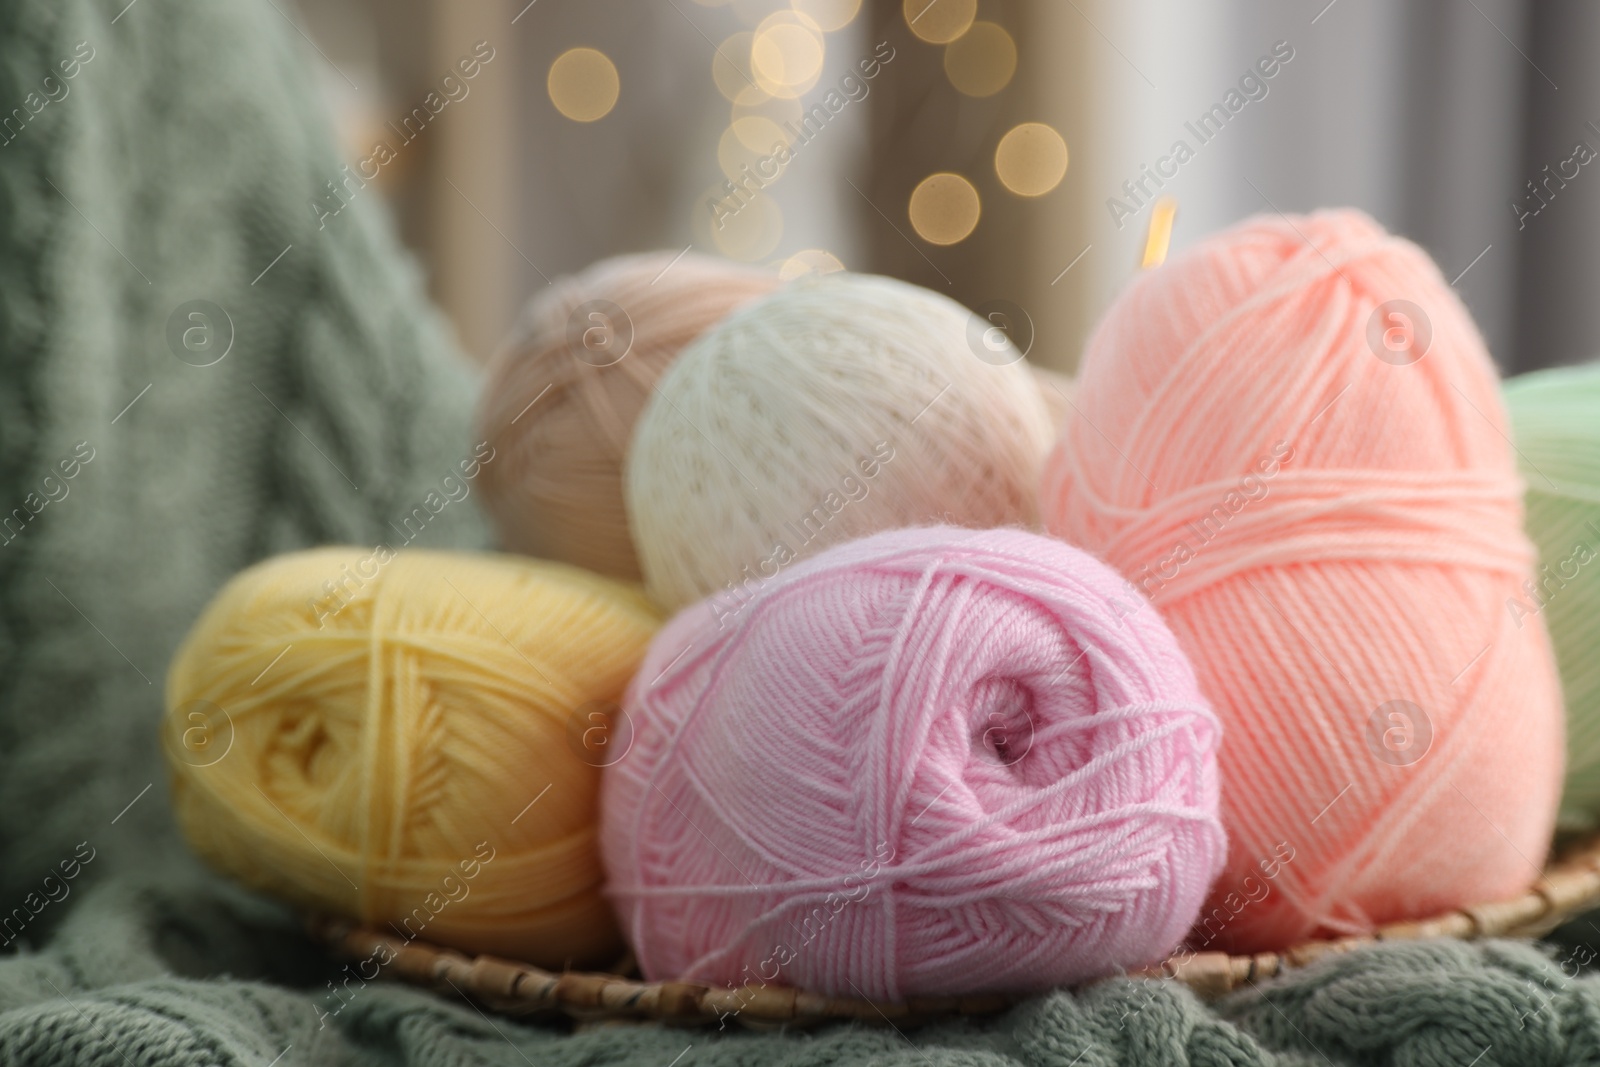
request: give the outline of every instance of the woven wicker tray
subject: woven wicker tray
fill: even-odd
[[[923,998],[895,1004],[826,996],[772,985],[731,989],[678,982],[643,982],[612,974],[546,971],[528,964],[486,956],[470,957],[458,951],[404,939],[341,919],[315,918],[308,923],[311,934],[341,955],[360,960],[384,949],[393,960],[382,970],[391,977],[469,998],[486,1008],[512,1016],[565,1015],[581,1020],[649,1019],[684,1024],[736,1023],[756,1028],[840,1020],[906,1025],[944,1016],[988,1014],[1008,1007],[1016,998],[1001,995]],[[1573,916],[1600,905],[1600,834],[1571,847],[1526,894],[1508,901],[1473,906],[1423,920],[1391,924],[1366,937],[1307,942],[1280,953],[1234,956],[1218,952],[1191,954],[1136,973],[1135,977],[1178,980],[1206,999],[1217,997],[1244,985],[1374,941],[1542,935]]]

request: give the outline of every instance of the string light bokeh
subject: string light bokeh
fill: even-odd
[[[695,210],[694,235],[722,254],[743,261],[764,261],[782,246],[786,218],[779,201],[766,190],[781,179],[788,155],[798,150],[829,54],[829,35],[848,29],[861,14],[862,0],[795,0],[764,12],[755,0],[696,0],[703,7],[732,7],[743,21],[756,20],[754,27],[727,34],[711,51],[709,78],[729,105],[727,125],[718,133],[714,153],[725,182],[709,188]],[[1017,72],[1018,52],[1013,35],[997,22],[977,19],[977,0],[903,0],[902,11],[906,26],[918,41],[943,49],[942,66],[949,83],[964,96],[985,99],[1005,90]],[[949,246],[966,240],[980,224],[983,212],[980,191],[972,179],[952,170],[928,174],[911,192],[904,210],[912,232],[933,246]],[[1067,171],[1068,151],[1065,139],[1053,126],[1038,121],[1016,124],[997,140],[992,159],[1002,188],[1020,197],[1041,197],[1057,187]],[[561,54],[549,70],[550,101],[562,115],[576,122],[593,122],[605,116],[616,103],[619,81],[615,65],[599,50],[579,46]],[[771,261],[788,273],[843,267],[838,255],[823,249],[804,249]]]
[[[412,184],[432,189],[419,236],[451,253],[431,274],[470,348],[482,358],[496,346],[531,288],[604,255],[645,248],[695,249],[791,274],[842,269],[884,272],[951,288],[952,256],[987,259],[1024,212],[1049,227],[1065,208],[1038,204],[1063,188],[1069,160],[1062,110],[1038,107],[1038,84],[1028,82],[1027,20],[999,0],[663,0],[635,6],[604,0],[577,6],[516,4],[502,12],[492,0],[462,0],[460,22],[498,45],[494,86],[484,77],[447,117],[457,145],[478,147],[467,156],[424,142],[404,159]],[[381,128],[383,115],[405,110],[399,100],[347,92]],[[957,285],[950,294],[970,303],[980,296]],[[416,77],[425,83],[436,60],[424,59]],[[342,6],[371,5],[379,0],[328,0]],[[516,82],[536,91],[516,99]],[[922,108],[908,126],[904,108]]]
[[[620,80],[616,66],[603,52],[587,47],[575,47],[561,54],[550,67],[547,84],[551,102],[563,116],[577,122],[594,122],[606,116],[614,107],[620,93]]]

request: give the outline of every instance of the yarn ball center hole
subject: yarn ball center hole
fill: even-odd
[[[1032,690],[1015,678],[994,677],[981,680],[974,688],[974,702],[975,706],[973,746],[978,758],[1009,768],[1021,763],[1032,749],[1037,732],[1036,701]]]

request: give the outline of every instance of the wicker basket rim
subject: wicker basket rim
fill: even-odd
[[[395,978],[466,998],[509,1016],[561,1014],[581,1020],[655,1020],[686,1024],[737,1024],[757,1028],[836,1021],[905,1025],[953,1015],[980,1015],[998,1012],[1024,998],[1010,995],[911,998],[898,1004],[831,996],[775,985],[723,988],[676,981],[645,982],[614,974],[548,971],[524,962],[467,953],[385,933],[347,919],[316,915],[307,922],[310,934],[342,956],[364,959],[386,952],[384,971]],[[1600,903],[1600,833],[1595,833],[1550,866],[1528,891],[1510,900],[1473,905],[1430,918],[1382,925],[1372,935],[1305,942],[1282,952],[1235,956],[1220,952],[1182,953],[1129,977],[1177,980],[1208,1000],[1321,958],[1379,941],[1537,936]]]

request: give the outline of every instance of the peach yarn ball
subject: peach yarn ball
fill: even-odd
[[[838,272],[801,278],[735,313],[688,348],[664,377],[639,422],[626,471],[629,515],[651,598],[670,610],[709,596],[719,617],[735,612],[795,560],[846,540],[902,526],[939,523],[977,528],[1037,524],[1038,473],[1054,435],[1038,380],[1007,340],[1001,358],[978,342],[987,323],[947,297],[908,283],[871,275]]]
[[[1560,689],[1543,620],[1515,624],[1505,605],[1531,575],[1535,553],[1522,528],[1522,500],[1495,369],[1468,313],[1425,253],[1353,210],[1248,220],[1139,278],[1112,306],[1089,342],[1064,432],[1045,472],[1042,506],[1050,530],[1101,555],[1152,597],[1189,655],[1225,729],[1220,763],[1230,858],[1190,943],[1240,952],[1279,948],[1313,936],[1363,934],[1379,924],[1514,896],[1534,882],[1549,844],[1562,780],[1563,730]]]
[[[685,345],[736,308],[780,285],[777,274],[704,255],[663,252],[612,257],[559,280],[529,301],[510,340],[490,363],[479,407],[477,432],[496,449],[499,459],[483,469],[484,499],[504,549],[572,563],[611,577],[637,581],[641,576],[624,509],[622,468],[635,423],[659,378]]]

